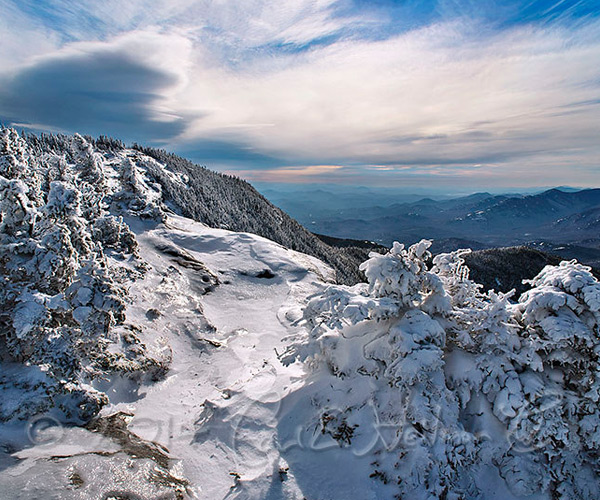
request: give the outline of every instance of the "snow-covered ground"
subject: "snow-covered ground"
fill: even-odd
[[[163,446],[172,479],[155,480],[166,472],[151,458],[137,456],[110,437],[78,427],[54,427],[51,420],[33,424],[33,441],[15,453],[1,456],[0,498],[83,498],[167,498],[174,497],[173,486],[185,485],[186,494],[207,499],[234,498],[304,498],[306,485],[299,486],[283,455],[279,434],[293,440],[298,421],[284,424],[296,409],[293,401],[305,383],[300,363],[285,367],[276,356],[285,348],[284,339],[298,329],[294,325],[308,296],[323,289],[333,272],[321,262],[254,235],[214,229],[172,214],[164,225],[132,219],[127,220],[139,243],[141,256],[151,265],[151,270],[131,287],[127,318],[131,323],[144,324],[145,336],[172,348],[172,364],[166,379],[140,388],[119,378],[98,382],[98,386],[111,398],[100,417],[124,412],[129,431],[143,439]],[[178,265],[173,259],[173,249],[186,252],[218,277],[219,284],[206,294],[198,270]],[[302,480],[311,482],[320,490],[327,478],[318,472],[324,464],[311,458],[298,470]],[[349,493],[368,492],[361,477],[351,474],[342,484]],[[307,448],[301,437],[296,444],[287,442],[287,448]],[[14,441],[24,429],[13,427],[10,436]],[[289,454],[295,461],[303,458],[290,450]],[[333,457],[324,450],[323,461]],[[340,473],[347,474],[348,468],[340,468]]]
[[[397,242],[387,254],[373,253],[361,267],[368,281],[354,286],[333,285],[334,272],[318,260],[252,234],[215,229],[176,214],[183,211],[162,191],[165,186],[187,203],[198,203],[182,196],[193,191],[187,180],[152,158],[121,146],[97,151],[81,136],[46,139],[53,152],[42,154],[13,131],[0,128],[0,328],[0,499],[99,499],[382,500],[595,499],[600,488],[597,452],[600,440],[600,284],[587,268],[573,261],[545,267],[521,297],[480,291],[463,262],[468,249],[431,257],[428,239],[407,248]],[[234,189],[224,177],[217,189]]]

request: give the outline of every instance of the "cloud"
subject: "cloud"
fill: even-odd
[[[47,127],[93,134],[108,134],[130,139],[151,141],[170,138],[182,132],[186,126],[187,120],[182,113],[176,113],[169,106],[169,97],[186,83],[186,63],[191,46],[185,38],[152,31],[130,33],[107,42],[76,43],[50,55],[36,58],[31,63],[4,77],[0,89],[0,115],[5,121],[40,124]]]
[[[42,23],[33,20],[22,12],[14,5],[10,3],[0,3],[0,65],[1,71],[8,71],[34,55],[52,51],[57,47],[60,37],[53,31],[44,27]]]
[[[20,66],[6,65],[0,81],[0,119],[90,133],[105,133],[145,142],[164,140],[167,146],[207,166],[239,171],[261,170],[260,177],[300,178],[379,179],[402,183],[404,178],[453,178],[465,183],[466,171],[481,179],[533,179],[548,175],[563,185],[571,172],[589,184],[597,183],[600,125],[600,11],[588,0],[545,2],[464,2],[453,0],[391,2],[356,0],[249,0],[243,3],[208,0],[80,0],[49,0],[42,9],[32,0],[12,0],[0,6],[0,14],[10,14],[5,27],[18,26],[6,36],[16,48],[20,30],[31,36],[38,29],[48,33],[48,45],[23,51]],[[312,172],[303,176],[293,165],[339,165],[345,168]]]
[[[227,57],[250,56],[258,48],[264,45],[281,44],[307,44],[313,40],[334,34],[344,28],[361,26],[362,18],[347,16],[341,17],[333,15],[338,0],[247,0],[243,2],[204,0],[104,0],[100,3],[96,0],[48,0],[40,4],[37,0],[8,0],[5,6],[0,6],[0,14],[9,15],[29,16],[33,24],[55,31],[67,41],[84,40],[114,36],[130,31],[144,29],[150,26],[180,30]]]
[[[215,140],[199,138],[192,141],[192,144],[183,147],[177,150],[177,153],[193,161],[204,165],[213,164],[228,166],[237,166],[242,169],[250,164],[254,165],[259,169],[271,169],[276,168],[282,165],[283,159],[263,154],[259,152],[249,144],[233,140]]]
[[[352,170],[340,165],[308,165],[306,166],[289,166],[281,167],[270,170],[237,170],[227,171],[227,173],[235,175],[241,175],[252,181],[258,182],[265,181],[269,182],[292,183],[321,182],[325,179],[335,178],[335,173],[344,169],[348,171]]]
[[[467,21],[433,25],[380,41],[356,40],[341,41],[294,56],[281,56],[285,63],[274,61],[270,69],[249,66],[241,70],[210,64],[197,68],[191,84],[180,97],[189,105],[195,102],[207,112],[204,119],[191,122],[181,139],[193,142],[195,137],[235,136],[264,154],[285,159],[292,163],[449,165],[493,164],[499,169],[509,169],[537,157],[550,158],[553,164],[571,165],[586,156],[597,159],[600,155],[597,139],[600,129],[597,100],[600,96],[600,65],[591,63],[600,60],[600,23],[595,21],[568,29],[559,25],[543,28],[527,25],[489,34]],[[271,128],[249,127],[232,132],[231,124],[270,123]]]

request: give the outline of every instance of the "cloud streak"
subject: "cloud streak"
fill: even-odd
[[[202,163],[263,180],[336,178],[341,182],[396,182],[430,176],[449,182],[485,182],[502,182],[514,186],[548,176],[548,183],[598,184],[600,120],[600,21],[592,3],[586,1],[534,2],[525,8],[518,2],[386,2],[315,0],[224,2],[204,0],[149,1],[145,0],[70,3],[54,0],[52,14],[33,11],[33,3],[25,0],[8,12],[23,26],[29,14],[30,24],[54,34],[49,45],[35,58],[26,59],[1,78],[0,115],[2,119],[94,133],[107,133],[139,141],[160,141]],[[345,168],[318,170],[324,164]]]

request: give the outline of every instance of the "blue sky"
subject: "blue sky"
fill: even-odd
[[[465,188],[550,186],[555,185],[600,186],[600,6],[596,0],[523,1],[259,0],[231,1],[189,0],[52,0],[4,0],[0,5],[0,121],[22,128],[107,135],[168,148],[209,167],[261,182],[319,182],[364,185]]]

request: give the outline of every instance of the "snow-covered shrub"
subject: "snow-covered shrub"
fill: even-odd
[[[0,224],[0,231],[5,237],[5,241],[12,239],[16,242],[22,237],[27,237],[33,233],[38,214],[35,206],[27,195],[29,191],[28,187],[23,181],[16,179],[10,179],[0,176],[0,210],[2,214],[2,218]]]
[[[112,249],[123,254],[130,254],[137,255],[138,245],[135,236],[124,222],[122,216],[103,215],[94,221],[91,231],[94,239],[101,241],[105,249]]]
[[[117,326],[124,324],[128,279],[138,273],[137,241],[121,216],[108,213],[115,187],[109,189],[105,173],[104,159],[84,137],[77,136],[52,142],[58,153],[30,151],[28,143],[13,130],[0,129],[0,274],[2,282],[0,289],[0,360],[19,365],[36,380],[35,384],[24,383],[21,404],[12,407],[10,401],[0,401],[0,419],[25,418],[53,407],[62,410],[66,420],[86,420],[93,416],[107,400],[106,396],[93,389],[89,383],[94,377],[109,372],[148,373],[154,378],[164,367],[164,360],[152,359],[140,340],[127,342],[122,337],[133,338],[130,334],[118,331]],[[120,261],[128,262],[132,269],[120,268]]]
[[[281,358],[286,364],[301,359],[314,373],[310,381],[325,379],[327,383],[312,385],[331,389],[311,396],[317,421],[339,407],[345,426],[352,429],[352,440],[362,440],[383,422],[394,431],[393,447],[378,438],[369,450],[373,457],[372,478],[397,485],[398,498],[478,498],[478,487],[489,468],[494,468],[512,494],[518,497],[544,492],[561,499],[592,499],[600,487],[598,451],[600,444],[600,285],[587,268],[572,261],[545,268],[530,284],[534,287],[514,303],[512,293],[481,292],[481,286],[471,281],[463,258],[468,249],[435,256],[429,269],[428,241],[424,240],[408,249],[396,243],[387,255],[374,254],[361,266],[369,284],[330,287],[309,301],[304,312],[308,335],[293,343]],[[371,424],[364,414],[367,406],[372,409]]]
[[[162,201],[162,189],[159,183],[149,181],[145,179],[143,173],[136,163],[131,157],[127,156],[121,161],[121,181],[123,186],[122,190],[115,195],[115,199],[125,202],[128,209],[134,213],[144,218],[148,218],[164,220],[164,213],[161,207]]]
[[[78,172],[81,180],[91,185],[96,186],[103,187],[105,182],[105,176],[102,167],[102,156],[95,152],[91,144],[79,134],[74,134],[72,142],[73,146],[71,150],[76,164],[78,165]]]
[[[371,403],[376,421],[395,422],[397,442],[385,463],[380,456],[374,476],[398,484],[400,498],[435,498],[452,494],[459,495],[474,491],[475,484],[464,472],[476,456],[476,439],[464,431],[459,421],[459,405],[457,397],[446,387],[444,370],[446,345],[445,318],[451,311],[451,298],[444,289],[442,279],[427,269],[429,241],[423,240],[407,249],[396,243],[388,254],[373,253],[361,267],[369,281],[367,285],[329,287],[323,295],[313,298],[306,307],[305,317],[310,328],[308,339],[291,347],[284,357],[284,363],[299,358],[307,361],[317,373],[321,368],[341,379],[369,380],[371,391],[363,396]],[[348,423],[353,423],[352,412],[359,412],[367,401],[361,401],[346,410]],[[354,434],[358,440],[374,429],[364,425],[355,429]],[[343,406],[347,403],[339,399],[336,404]]]
[[[449,253],[444,253],[437,255],[433,258],[433,264],[431,272],[440,278],[444,287],[451,299],[452,306],[459,308],[472,307],[476,307],[480,305],[482,295],[480,291],[481,286],[473,282],[469,277],[469,269],[465,264],[464,256],[471,253],[471,249],[462,249]]]
[[[36,204],[41,204],[41,178],[38,171],[39,165],[36,157],[29,154],[26,141],[18,135],[14,129],[0,127],[0,176],[13,180],[19,180],[27,186],[27,191],[30,199]]]
[[[600,443],[600,284],[587,267],[572,261],[546,267],[530,283],[533,288],[522,295],[516,308],[516,315],[523,327],[521,335],[533,344],[542,366],[534,376],[527,369],[523,374],[530,382],[525,388],[529,409],[513,425],[530,437],[528,444],[542,453],[544,462],[549,466],[559,498],[587,498],[582,492],[600,489],[600,478],[591,471],[598,471],[598,451]]]

